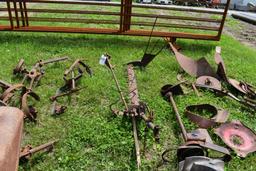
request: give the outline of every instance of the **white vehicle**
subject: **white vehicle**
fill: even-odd
[[[152,3],[152,0],[138,0],[137,2],[139,3],[150,4]]]
[[[256,2],[255,4],[251,2],[250,1],[247,5],[250,11],[256,11]]]
[[[229,8],[232,9],[236,10],[240,10],[245,11],[252,10],[252,5],[256,4],[256,0],[231,0]],[[226,3],[226,0],[221,0],[221,3]]]
[[[153,1],[157,4],[165,4],[166,5],[171,3],[171,1],[169,0],[155,0]]]

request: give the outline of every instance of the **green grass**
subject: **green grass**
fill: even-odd
[[[131,121],[127,118],[113,116],[109,109],[109,105],[116,101],[119,97],[110,73],[106,67],[98,65],[99,57],[106,52],[112,56],[111,62],[115,66],[115,70],[121,86],[127,97],[127,82],[126,63],[141,58],[147,42],[148,37],[130,37],[120,36],[36,33],[13,33],[1,32],[0,37],[0,54],[1,58],[0,69],[0,79],[13,83],[22,81],[12,75],[12,70],[20,58],[24,58],[27,66],[31,66],[40,59],[49,59],[54,57],[69,56],[71,60],[45,66],[46,73],[40,84],[34,91],[41,96],[41,101],[34,103],[38,111],[38,123],[25,122],[22,146],[28,143],[36,146],[54,139],[60,139],[51,154],[34,154],[29,163],[21,163],[18,170],[77,170],[136,170]],[[173,112],[170,106],[160,95],[159,91],[162,86],[169,83],[173,84],[177,83],[176,78],[179,67],[173,55],[165,48],[144,71],[136,70],[136,74],[139,91],[140,99],[148,104],[155,113],[155,123],[161,126],[160,139],[160,144],[154,143],[151,131],[147,137],[147,147],[142,158],[142,170],[178,170],[174,150],[169,156],[174,163],[157,167],[161,161],[161,155],[164,150],[170,148],[177,148],[182,142],[179,129]],[[182,47],[182,53],[190,57],[197,59],[203,56],[215,67],[213,56],[217,45],[222,47],[222,56],[226,65],[229,78],[243,80],[256,85],[255,76],[256,51],[243,45],[229,36],[223,35],[221,41],[217,42],[190,40],[178,40],[178,44]],[[62,99],[63,104],[67,104],[68,108],[63,115],[56,117],[51,116],[51,104],[49,97],[55,94],[56,89],[63,85],[62,74],[72,63],[77,58],[81,59],[91,67],[94,73],[93,78],[85,75],[79,83],[79,87],[86,86],[81,92]],[[191,130],[195,128],[183,114],[184,109],[188,105],[204,103],[209,103],[228,110],[231,114],[229,120],[238,119],[254,130],[256,129],[254,113],[245,110],[237,103],[227,98],[216,97],[209,92],[200,92],[204,95],[199,98],[190,90],[188,94],[175,98],[187,129]],[[242,170],[253,171],[256,166],[255,161],[255,154],[251,154],[243,160],[233,154],[233,160],[226,165],[226,170],[231,171]],[[139,126],[141,145],[143,150],[144,132],[145,124],[141,122]],[[216,144],[223,144],[216,135],[211,134]],[[187,75],[185,77],[191,80],[195,80]],[[121,104],[118,109],[124,109]]]
[[[240,24],[239,20],[235,19],[232,17],[227,17],[226,21],[226,25],[231,28],[234,29],[240,29],[239,24]]]
[[[30,143],[35,146],[53,139],[60,139],[52,154],[35,154],[28,163],[20,164],[19,170],[135,170],[135,164],[131,120],[120,117],[113,117],[108,106],[119,98],[110,73],[105,67],[99,65],[98,61],[101,54],[108,52],[112,57],[111,61],[115,66],[116,73],[124,91],[127,92],[127,77],[125,63],[140,58],[148,38],[115,36],[60,34],[28,33],[1,33],[0,38],[0,53],[1,59],[0,78],[15,84],[20,81],[11,74],[12,70],[20,58],[24,58],[28,67],[40,59],[48,59],[53,57],[70,56],[70,61],[46,66],[46,73],[40,84],[35,90],[41,97],[41,101],[35,104],[39,112],[37,124],[26,122],[24,128],[23,145]],[[143,71],[136,70],[137,81],[141,100],[146,102],[155,111],[155,122],[161,126],[161,144],[154,144],[152,135],[148,133],[146,154],[143,158],[142,170],[154,170],[161,160],[161,154],[165,149],[177,147],[181,142],[174,114],[170,106],[162,98],[159,94],[160,87],[168,83],[174,84],[179,67],[170,51],[166,49]],[[253,74],[255,70],[255,50],[246,47],[230,37],[223,35],[221,42],[213,42],[190,40],[179,40],[178,44],[183,48],[183,53],[194,58],[205,56],[214,66],[213,59],[215,46],[220,45],[227,68],[229,77],[240,79],[256,84]],[[77,58],[83,59],[91,67],[95,74],[92,78],[85,76],[81,81],[79,86],[88,86],[78,94],[72,95],[71,99],[65,99],[62,101],[68,105],[68,109],[63,115],[53,118],[50,114],[51,103],[48,98],[54,94],[55,90],[63,84],[62,75],[64,70]],[[253,114],[241,109],[239,104],[227,98],[218,98],[208,92],[200,92],[205,95],[197,99],[196,94],[192,93],[175,98],[187,129],[193,129],[194,127],[183,114],[184,109],[186,105],[203,103],[207,102],[229,110],[231,114],[229,120],[239,119],[255,131],[255,118]],[[237,156],[226,166],[226,170],[254,170],[254,154],[241,161]],[[164,170],[174,170],[177,166],[174,163],[160,167]],[[140,123],[141,141],[143,142],[145,124]],[[214,135],[212,136],[216,143],[222,142]],[[176,157],[172,156],[174,162]]]

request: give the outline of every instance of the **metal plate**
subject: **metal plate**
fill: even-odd
[[[11,171],[18,170],[19,156],[20,148],[20,144],[22,136],[23,122],[23,112],[17,108],[11,107],[0,107],[0,136],[1,134],[0,143],[0,170],[3,171]]]
[[[218,129],[217,127],[214,131],[224,142],[227,145],[236,152],[238,156],[244,157],[248,154],[255,151],[256,149],[256,136],[254,132],[252,130],[245,126],[239,121],[233,121],[231,122],[222,124]]]

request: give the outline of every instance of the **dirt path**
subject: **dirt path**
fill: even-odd
[[[246,45],[251,47],[256,48],[256,25],[250,24],[246,22],[238,20],[233,18],[230,16],[227,17],[231,17],[233,21],[235,20],[235,24],[233,24],[233,25],[226,22],[224,28],[223,33],[229,35],[238,40],[242,43]],[[168,12],[161,10],[153,10],[153,12],[156,12],[161,15],[168,15]],[[189,13],[190,17],[191,16],[195,15],[195,13]],[[183,23],[189,24],[189,21],[183,21]],[[203,14],[205,15],[201,17],[206,17],[207,14]],[[199,17],[198,15],[195,17]],[[214,26],[213,24],[212,26]]]
[[[250,24],[249,23],[238,20],[237,21],[238,25],[237,23],[234,27],[232,27],[227,24],[225,25],[224,29],[224,33],[229,35],[240,41],[242,43],[254,48],[256,48],[256,25]]]

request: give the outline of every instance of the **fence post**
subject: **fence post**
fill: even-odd
[[[230,3],[231,0],[227,0],[227,1],[224,11],[221,23],[219,29],[217,37],[217,40],[221,40],[220,39],[223,29],[225,21],[229,7]]]
[[[10,4],[9,0],[7,0],[6,3],[7,6],[9,19],[10,23],[11,29],[13,29],[13,24],[12,13]]]

